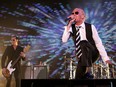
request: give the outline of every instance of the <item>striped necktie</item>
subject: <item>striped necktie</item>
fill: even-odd
[[[79,30],[81,27],[82,26],[78,26],[77,28],[76,26],[76,55],[79,59],[81,57],[82,53],[80,45],[80,34]]]

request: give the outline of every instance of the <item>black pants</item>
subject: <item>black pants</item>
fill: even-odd
[[[16,84],[16,87],[21,87],[21,76],[20,72],[16,71],[14,71],[14,76]],[[7,78],[7,82],[6,87],[12,87],[11,84],[12,77],[13,75],[12,76],[13,72],[9,78]]]
[[[76,72],[75,79],[83,79],[84,75],[85,75],[86,69],[87,67],[91,67],[92,66],[92,62],[93,63],[98,59],[99,55],[99,53],[96,47],[95,47],[88,42],[84,40],[85,41],[81,41],[80,43],[82,51],[82,55],[78,62]]]

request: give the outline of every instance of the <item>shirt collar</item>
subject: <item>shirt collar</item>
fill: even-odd
[[[84,29],[85,26],[84,22],[80,25],[78,25],[82,27],[80,28]]]

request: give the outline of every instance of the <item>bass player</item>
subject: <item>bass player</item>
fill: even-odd
[[[7,78],[7,74],[9,74],[9,72],[7,68],[9,62],[12,60],[12,63],[16,61],[18,57],[19,59],[16,63],[13,68],[15,68],[15,69],[14,73],[13,71],[16,85],[16,87],[21,87],[21,59],[24,60],[26,59],[25,54],[23,51],[23,47],[19,46],[19,38],[16,36],[11,36],[11,46],[7,46],[3,54],[1,62],[2,72],[4,76],[6,76],[7,81],[6,86],[7,87],[11,87],[11,84],[12,74],[8,77]]]

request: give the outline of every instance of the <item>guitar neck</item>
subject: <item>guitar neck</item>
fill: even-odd
[[[12,69],[14,67],[17,62],[18,62],[21,57],[20,55],[13,63],[11,67]]]
[[[20,55],[13,63],[11,67],[13,68],[17,62],[18,62],[21,57]],[[29,50],[30,46],[28,45],[27,44],[26,48],[23,49],[24,54],[25,53]]]

